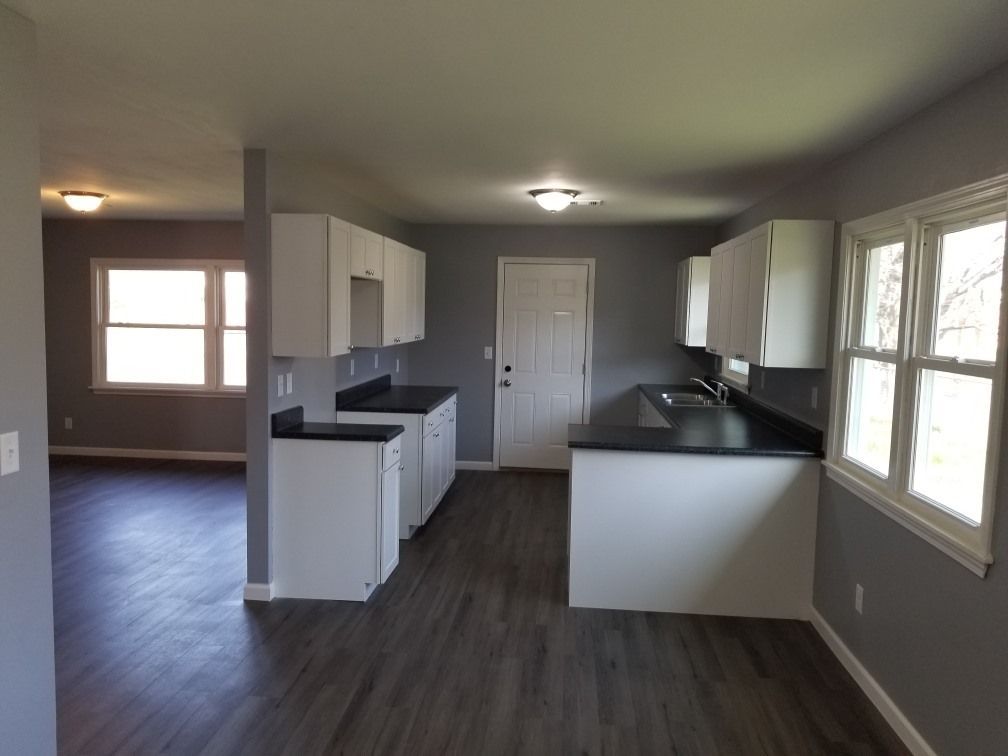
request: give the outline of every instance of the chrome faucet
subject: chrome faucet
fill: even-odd
[[[714,395],[718,402],[722,404],[726,404],[729,397],[729,390],[726,385],[718,381],[713,380],[711,381],[717,388],[713,387],[700,378],[690,378],[690,381],[697,383]]]

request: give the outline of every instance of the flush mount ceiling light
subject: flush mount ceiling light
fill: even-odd
[[[83,213],[91,212],[97,209],[107,197],[108,195],[100,193],[71,190],[59,191],[59,193],[70,208],[76,211]]]
[[[575,190],[563,189],[539,189],[528,192],[543,209],[553,213],[561,211],[573,203],[580,192]]]

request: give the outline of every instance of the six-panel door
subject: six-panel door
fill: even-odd
[[[497,378],[501,386],[500,450],[499,465],[506,467],[565,469],[568,465],[567,424],[583,422],[587,312],[588,264],[508,263],[504,265],[501,371]]]

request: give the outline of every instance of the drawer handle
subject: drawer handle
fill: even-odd
[[[402,465],[399,466],[399,471],[402,472],[405,470],[404,466]]]
[[[439,433],[435,433],[434,436],[435,438],[439,438],[440,434]]]

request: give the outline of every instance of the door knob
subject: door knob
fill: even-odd
[[[510,387],[512,383],[510,379],[505,379],[502,381],[502,385],[506,387]]]

